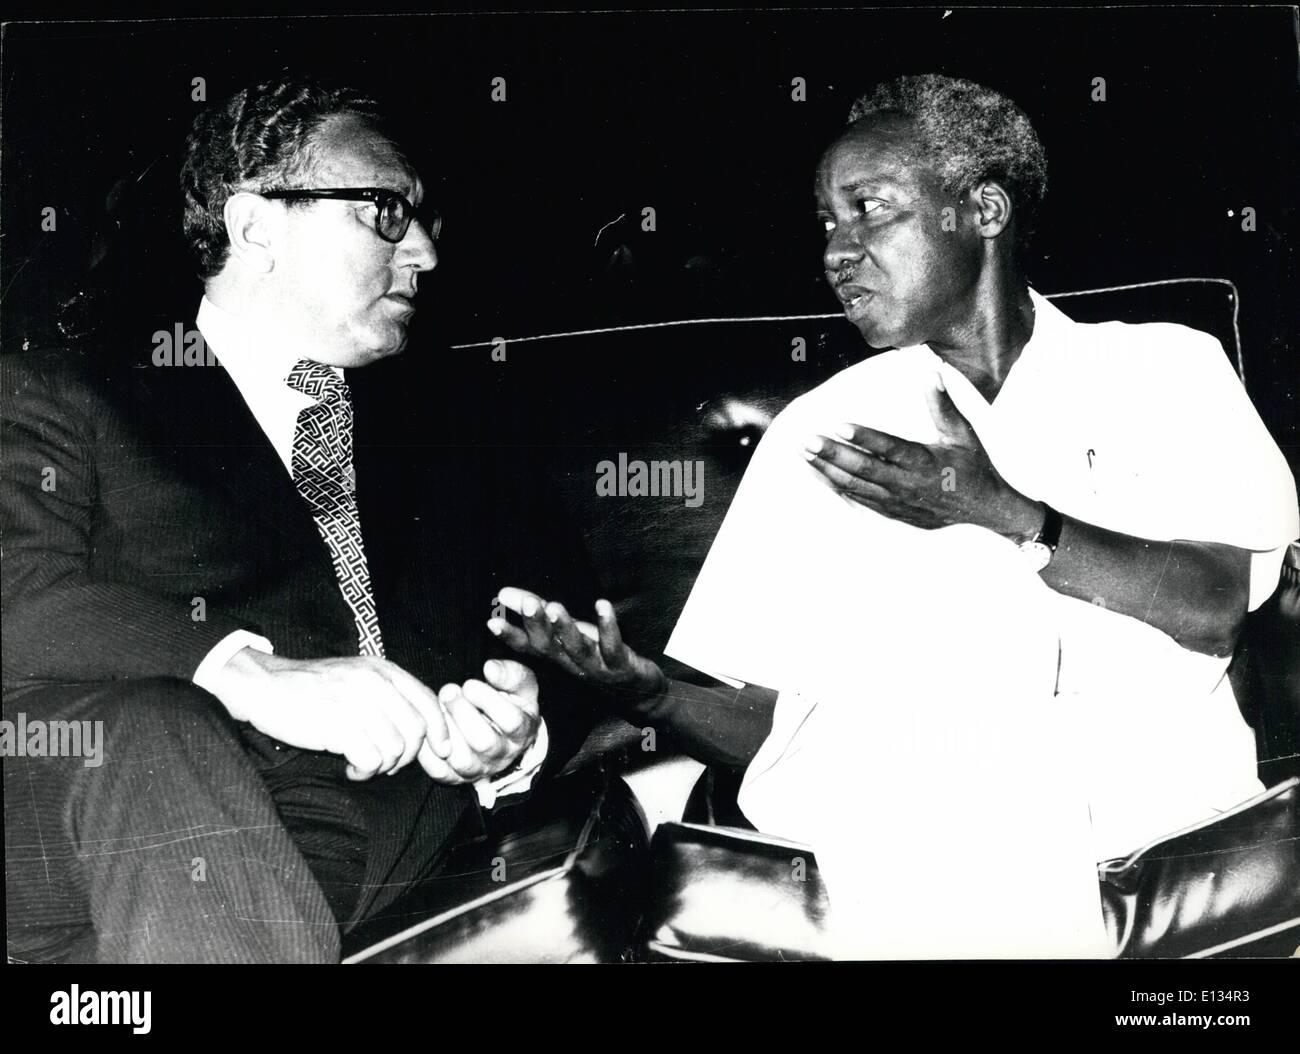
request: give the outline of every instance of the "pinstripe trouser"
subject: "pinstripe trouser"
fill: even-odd
[[[472,791],[435,784],[414,764],[396,775],[355,784],[344,779],[342,758],[310,752],[269,750],[264,737],[254,743],[209,694],[177,678],[46,686],[11,693],[3,707],[8,720],[102,722],[101,764],[88,766],[83,757],[5,757],[6,913],[9,955],[14,959],[119,962],[338,962],[340,933],[386,906],[413,882],[431,872],[472,803]]]

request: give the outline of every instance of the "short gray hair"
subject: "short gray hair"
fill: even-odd
[[[876,114],[894,114],[912,120],[922,160],[935,171],[947,192],[959,195],[986,180],[994,180],[1006,186],[1020,215],[1016,228],[1023,245],[1027,242],[1048,187],[1045,150],[1027,115],[1010,99],[994,90],[967,80],[935,74],[902,76],[879,85],[855,101],[848,115],[848,124]]]

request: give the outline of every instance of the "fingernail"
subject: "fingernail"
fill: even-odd
[[[521,604],[521,609],[525,617],[531,617],[535,615],[537,611],[537,603],[534,597],[526,597]]]
[[[852,440],[855,436],[855,429],[853,425],[849,424],[840,424],[835,430],[837,435],[847,440]]]
[[[805,448],[806,452],[814,454],[820,453],[824,446],[824,441],[819,437],[815,437],[805,442]]]
[[[498,619],[493,618],[488,621],[487,627],[492,634],[499,637],[504,628]]]
[[[500,663],[496,660],[488,660],[484,665],[485,674],[491,677],[499,677],[502,673],[502,668]]]
[[[557,623],[559,618],[558,611],[558,607],[554,606],[546,608],[546,615],[549,621],[553,624]]]
[[[597,614],[603,617],[607,617],[612,614],[612,606],[609,601],[602,599],[596,601],[595,607]]]

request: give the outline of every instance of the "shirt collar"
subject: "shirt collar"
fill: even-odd
[[[1033,354],[1029,356],[1029,361],[1037,366],[1044,351],[1060,350],[1076,323],[1061,311],[1048,299],[1032,288],[1028,288],[1030,298],[1035,310],[1035,324],[1030,338],[1017,361],[1012,368],[1013,372],[1026,358],[1026,353],[1033,349]]]
[[[261,386],[284,385],[290,371],[299,360],[313,358],[301,338],[287,332],[272,321],[257,316],[237,314],[220,307],[204,295],[197,314],[197,326],[207,346],[241,387],[247,382]],[[341,378],[345,375],[340,367],[331,367]]]
[[[1014,390],[1048,366],[1053,355],[1064,349],[1074,322],[1057,308],[1045,297],[1032,288],[1027,288],[1035,313],[1032,333],[1007,375],[992,406],[999,407],[1011,401],[1005,397],[1008,389]],[[983,402],[982,398],[962,373],[931,351],[945,380],[945,385],[951,389],[950,381],[959,388],[967,388]]]

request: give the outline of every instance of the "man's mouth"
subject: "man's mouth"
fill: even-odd
[[[415,310],[413,294],[399,293],[390,293],[385,296],[385,299],[398,305],[411,312]]]
[[[846,283],[835,287],[836,295],[844,306],[846,316],[851,319],[861,314],[874,295],[874,292],[863,287]]]

